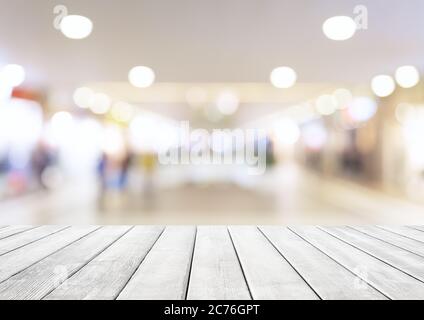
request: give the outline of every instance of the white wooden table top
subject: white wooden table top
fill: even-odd
[[[311,227],[199,226],[102,226],[0,226],[0,299],[424,299],[424,227],[419,226],[397,227],[375,226],[347,227]]]

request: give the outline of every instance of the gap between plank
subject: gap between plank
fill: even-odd
[[[365,279],[354,272],[345,266],[336,259],[322,250],[307,239],[298,234],[295,230],[293,230],[289,227],[287,227],[291,232],[305,241],[328,257],[334,261],[339,265],[345,269],[356,277],[359,278],[366,283],[372,288],[376,290],[376,291],[380,293],[389,300],[393,300],[390,297],[380,290],[370,283]]]
[[[198,227],[196,225],[194,240],[192,253],[191,258],[188,275],[187,281],[186,290],[184,297],[184,300],[187,300],[188,296],[190,283],[191,277],[192,268],[193,264],[195,250],[197,238]]]
[[[411,229],[416,230],[422,232],[424,232],[424,230],[417,228],[413,226],[405,226]]]
[[[40,240],[44,239],[57,233],[67,229],[71,227],[69,226],[67,226],[62,229],[60,229],[44,236],[38,239],[32,240],[26,243],[11,250],[7,252],[0,254],[0,256],[10,253],[16,250],[24,247],[28,245],[36,242]],[[21,233],[33,230],[40,227],[36,227],[36,228],[25,230],[22,232]],[[18,234],[20,234],[19,232]]]
[[[22,272],[43,260],[47,258],[65,248],[69,246],[87,236],[91,234],[101,228],[102,227],[97,227],[97,228],[84,235],[68,244],[55,251],[51,253],[39,260],[29,265],[23,269],[13,274],[9,277],[8,278],[1,281],[0,280],[0,284],[6,281],[12,277]],[[65,228],[58,232],[61,232],[68,229],[69,228]]]
[[[231,242],[237,258],[241,271],[247,287],[251,300],[254,300],[249,283],[248,282],[246,275],[244,270],[238,253],[235,245],[230,231],[227,225],[227,231],[229,235]]]
[[[260,232],[271,245],[278,253],[293,269],[301,278],[307,285],[317,296],[320,300],[324,300],[322,298],[303,276],[294,266],[274,244],[268,236],[262,231],[260,227],[257,227],[257,228]]]
[[[395,244],[392,243],[371,234],[364,232],[353,227],[348,226],[346,227],[355,231],[363,234],[376,239],[380,241],[384,242],[388,244],[415,255],[419,256],[420,258],[424,258],[424,255],[419,254]],[[386,229],[382,229],[380,230],[384,230]],[[399,234],[393,233],[397,235]]]
[[[1,241],[4,239],[6,239],[15,235],[16,235],[29,231],[42,227],[40,226],[33,226],[31,229],[31,227],[28,229],[17,232],[9,235],[2,238],[0,238],[0,242]],[[0,229],[2,229],[1,227]]]
[[[55,290],[66,281],[68,280],[81,270],[93,260],[115,243],[130,231],[135,227],[133,226],[121,235],[119,236],[111,243],[97,253],[90,259],[79,268],[67,276],[67,277],[64,281],[44,295],[40,300],[42,300],[51,293]],[[101,230],[103,227],[98,228],[100,229],[96,229],[93,233]],[[82,239],[78,240],[79,241]]]
[[[356,246],[356,245],[350,243],[346,240],[344,240],[328,232],[320,227],[318,227],[319,229],[320,230],[341,241],[363,252],[368,255],[397,270],[400,271],[405,274],[422,283],[424,283],[424,281],[423,281],[403,270],[398,267],[395,266],[390,263],[385,261],[382,259],[375,256],[371,253],[367,252],[366,250]]]
[[[116,300],[128,284],[132,279],[136,273],[139,269],[141,265],[154,247],[164,232],[167,227],[162,227],[162,231],[161,231],[156,239],[153,243],[152,245],[141,260],[139,264],[123,286],[117,293],[113,299],[111,300]]]
[[[387,229],[382,226],[376,225],[375,227],[390,233],[404,237],[408,239],[410,239],[416,241],[420,243],[424,243],[424,241],[419,240],[403,234]],[[419,231],[418,229],[410,228],[408,228],[415,231]]]

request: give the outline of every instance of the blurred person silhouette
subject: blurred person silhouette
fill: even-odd
[[[146,153],[141,156],[141,168],[142,166],[144,176],[143,179],[144,184],[143,185],[143,193],[147,200],[148,199],[153,195],[154,189],[154,175],[156,167],[156,155],[152,153]]]
[[[275,166],[276,162],[275,154],[274,145],[273,141],[268,137],[266,139],[266,163],[267,167],[271,168],[271,167]]]
[[[98,204],[99,208],[103,211],[106,207],[106,200],[107,192],[111,185],[110,172],[111,170],[110,155],[103,151],[100,156],[98,160],[97,167],[97,173],[99,188],[98,200]]]
[[[100,187],[100,195],[103,196],[107,188],[107,172],[106,174],[107,168],[107,156],[105,152],[102,152],[99,158],[97,165],[97,173],[99,181]]]
[[[35,176],[36,181],[38,186],[45,190],[49,188],[48,187],[45,182],[43,178],[43,174],[49,166],[53,165],[54,159],[53,152],[50,148],[44,141],[40,140],[33,151],[31,157],[31,163],[32,171]]]
[[[124,192],[127,188],[129,171],[131,167],[133,158],[133,154],[128,148],[121,153],[108,153],[103,151],[98,160],[97,167],[97,173],[99,185],[99,205],[103,210],[105,207],[106,196],[108,195],[113,198]],[[110,194],[109,195],[108,191],[116,191]]]
[[[118,181],[119,188],[121,191],[126,189],[126,188],[128,184],[128,176],[130,168],[132,164],[134,155],[133,155],[132,151],[128,148],[127,148],[124,155],[122,160],[121,161],[120,166],[119,183]]]

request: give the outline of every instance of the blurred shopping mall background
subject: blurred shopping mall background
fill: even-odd
[[[297,1],[265,0],[166,1],[162,0],[0,0],[0,224],[164,223],[309,224],[380,223],[418,224],[424,222],[424,80],[420,79],[424,70],[424,2],[420,0],[397,1],[393,0],[301,0]],[[267,169],[263,175],[248,175],[245,164],[201,165],[192,164],[164,165],[158,161],[158,152],[182,149],[178,128],[180,121],[189,121],[192,128],[214,129],[235,128],[265,130]],[[234,153],[230,145],[205,145],[212,154]],[[225,133],[210,140],[226,139]]]

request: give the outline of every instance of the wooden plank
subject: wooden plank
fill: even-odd
[[[16,226],[8,226],[4,228],[0,229],[0,240],[22,232],[36,228],[35,226],[23,225],[18,225]]]
[[[38,240],[42,239],[67,228],[66,226],[61,226],[47,225],[43,226],[29,230],[25,232],[19,233],[4,239],[0,241],[0,256],[5,254],[16,249],[24,246],[34,242]]]
[[[196,227],[167,227],[164,232],[119,296],[118,299],[150,300],[154,299],[163,300],[167,299],[172,300],[176,300],[185,299],[186,295],[196,231]]]
[[[315,227],[290,227],[290,229],[351,271],[385,295],[392,299],[424,299],[424,284],[408,275],[364,252],[346,243]]]
[[[348,227],[326,227],[322,229],[337,237],[375,257],[387,263],[424,282],[424,258],[383,241],[370,236]]]
[[[356,226],[351,228],[376,238],[413,253],[424,257],[424,243],[404,236],[400,234],[394,233],[384,229],[373,226]]]
[[[380,228],[389,231],[393,233],[398,234],[403,236],[417,241],[424,242],[424,232],[414,229],[410,227],[402,226],[398,226],[394,227],[390,226],[377,226]]]
[[[322,299],[338,299],[336,300],[351,299],[355,300],[362,299],[386,299],[386,297],[363,281],[359,281],[358,277],[313,246],[288,229],[280,227],[261,227],[261,229],[278,250],[302,276]]]
[[[251,299],[249,291],[246,283],[235,251],[228,232],[227,228],[222,226],[200,226],[197,230],[195,249],[193,260],[188,293],[188,299],[201,300],[209,299],[216,300],[246,300]]]
[[[5,280],[18,273],[55,252],[85,236],[99,227],[92,226],[79,226],[77,227],[72,227],[61,231],[51,236],[25,246],[1,256],[0,257],[0,282]]]
[[[101,228],[37,263],[0,284],[0,300],[5,299],[41,299],[74,274],[105,249],[127,232],[131,228],[128,226],[110,226]]]
[[[280,254],[256,227],[238,226],[229,228],[233,241],[252,295],[253,299],[320,299],[295,270]]]
[[[91,299],[95,299],[108,300],[115,299],[119,293],[124,287],[132,275],[143,260],[148,252],[156,241],[164,228],[153,226],[136,226],[98,256],[44,298],[49,300],[58,299],[74,300]],[[168,264],[166,268],[171,268]]]

